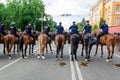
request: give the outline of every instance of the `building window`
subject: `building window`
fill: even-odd
[[[118,4],[116,7],[116,12],[120,12],[120,6]]]
[[[120,17],[116,17],[116,24],[119,25],[120,25]]]
[[[108,7],[108,15],[110,12],[110,7]]]

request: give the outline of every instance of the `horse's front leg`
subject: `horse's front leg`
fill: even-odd
[[[71,48],[71,61],[75,60],[73,58],[73,50]]]
[[[90,59],[90,55],[92,48],[93,44],[90,44],[89,48],[88,59]]]
[[[15,55],[15,45],[14,43],[13,55]]]
[[[107,45],[108,55],[108,57],[106,61],[107,62],[111,61],[110,60],[110,45]]]

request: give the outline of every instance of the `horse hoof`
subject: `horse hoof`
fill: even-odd
[[[103,55],[99,56],[102,58],[103,58]]]
[[[40,59],[40,56],[37,56],[38,59]]]
[[[89,59],[85,59],[85,62],[89,61],[87,60]]]
[[[45,56],[42,56],[43,61],[45,58]]]
[[[52,50],[51,53],[53,54]]]
[[[107,59],[106,58],[106,62],[109,62],[111,60]]]
[[[60,58],[61,62],[63,59],[64,58]]]
[[[11,59],[11,57],[8,58]]]
[[[26,60],[28,57],[25,57]]]

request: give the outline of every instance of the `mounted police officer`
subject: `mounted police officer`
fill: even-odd
[[[62,34],[64,30],[64,29],[61,22],[59,22],[59,24],[56,28],[57,34]]]
[[[91,33],[91,29],[92,27],[89,23],[89,21],[86,21],[86,24],[84,28],[83,35],[85,35],[87,33]]]
[[[9,29],[11,34],[12,34],[16,37],[18,38],[18,42],[19,40],[19,36],[15,33],[17,32],[17,28],[15,26],[15,22],[11,22],[11,24],[10,29]]]
[[[5,31],[3,30],[5,30],[4,27],[4,22],[0,22],[0,32],[2,35],[6,35]]]
[[[51,37],[49,33],[50,31],[50,26],[48,25],[44,27],[43,32],[45,34],[51,39]],[[50,42],[51,44],[51,41]]]
[[[102,32],[97,36],[97,44],[99,44],[100,40],[100,39],[103,35],[108,34],[108,29],[109,31],[108,26],[106,23],[106,21],[103,21],[103,23],[101,27],[100,28]]]
[[[71,32],[71,34],[75,34],[74,33],[78,34],[78,28],[76,24],[75,23],[74,21],[73,24],[73,25],[69,27],[69,29]]]
[[[33,39],[33,43],[35,46],[35,38],[32,34],[32,28],[31,23],[27,23],[29,24],[26,26],[25,25],[25,30],[26,34],[32,37]]]

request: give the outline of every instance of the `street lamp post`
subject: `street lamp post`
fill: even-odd
[[[43,24],[44,21],[46,21],[46,17],[42,17],[44,18],[39,18],[39,19],[41,22],[41,32],[42,30],[44,25]]]

